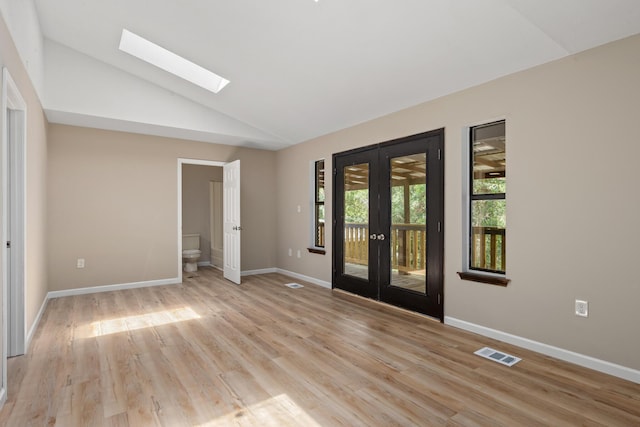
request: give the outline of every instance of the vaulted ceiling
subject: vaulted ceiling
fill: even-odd
[[[34,0],[44,38],[44,108],[50,121],[270,149],[283,148],[472,86],[640,32],[640,1],[634,0],[272,0]],[[180,79],[117,49],[124,28],[231,80],[217,95]]]

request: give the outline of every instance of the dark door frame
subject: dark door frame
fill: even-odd
[[[444,138],[444,128],[385,142],[333,154],[333,232],[332,287],[337,288],[419,312],[444,320]],[[369,242],[369,280],[346,275],[343,270],[344,242],[344,231],[341,225],[344,221],[343,205],[337,201],[344,197],[343,168],[352,165],[369,163],[369,209],[370,213],[369,226],[370,233],[388,233],[391,227],[390,212],[390,158],[423,151],[427,154],[427,250],[426,295],[390,286],[390,252],[388,244],[374,240]]]

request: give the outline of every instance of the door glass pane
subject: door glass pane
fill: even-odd
[[[426,226],[427,222],[427,203],[426,192],[427,186],[426,153],[419,153],[414,155],[391,158],[391,233],[389,241],[391,248],[391,272],[390,285],[424,294],[426,290],[426,268],[427,246]]]
[[[369,247],[369,164],[361,164],[344,167],[344,273],[353,276],[369,280],[369,274],[368,261]]]

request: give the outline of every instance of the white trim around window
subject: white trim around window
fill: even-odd
[[[472,159],[471,144],[471,130],[476,127],[502,121],[507,125],[507,120],[504,116],[485,120],[465,126],[461,130],[461,134],[462,154],[461,158],[462,172],[461,205],[462,213],[461,217],[462,241],[461,272],[458,273],[463,280],[468,280],[491,284],[506,286],[509,281],[503,273],[497,273],[489,271],[476,270],[471,268],[470,258],[471,198],[471,163]]]

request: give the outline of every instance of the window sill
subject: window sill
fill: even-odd
[[[325,249],[319,248],[308,248],[308,251],[311,253],[325,255],[326,253]]]
[[[478,282],[487,284],[501,286],[506,287],[510,281],[510,279],[503,277],[499,277],[482,274],[469,272],[458,272],[459,277],[463,280]]]

